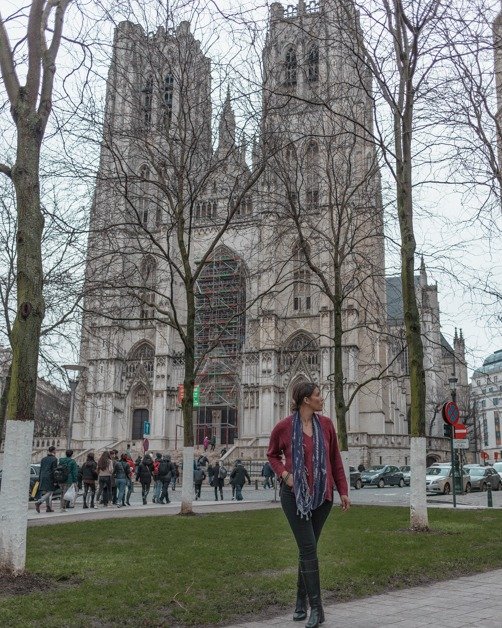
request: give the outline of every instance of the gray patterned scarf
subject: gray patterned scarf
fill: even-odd
[[[324,503],[326,487],[326,458],[322,428],[318,417],[315,413],[312,418],[313,432],[313,492],[310,493],[304,457],[303,434],[303,429],[299,411],[293,415],[292,449],[294,490],[298,513],[302,517],[310,518],[311,512]]]

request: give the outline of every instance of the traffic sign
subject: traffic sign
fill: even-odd
[[[480,455],[483,460],[488,460],[489,458],[489,454],[486,452],[482,451]]]
[[[462,438],[460,439],[454,439],[453,441],[453,445],[454,449],[468,449],[469,447],[469,440],[466,438]]]
[[[451,424],[449,425],[454,425],[458,422],[460,418],[460,414],[458,406],[455,402],[451,401],[444,404],[442,408],[442,415],[444,422]]]
[[[467,437],[467,430],[466,426],[460,423],[456,423],[453,427],[454,429],[454,438],[457,439],[466,439]]]

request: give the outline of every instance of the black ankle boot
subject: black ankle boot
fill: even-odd
[[[301,561],[301,571],[304,580],[311,609],[309,619],[306,625],[306,628],[316,628],[324,622],[324,614],[322,606],[321,596],[318,559]]]
[[[307,594],[301,570],[299,564],[298,570],[297,591],[297,595],[295,608],[293,616],[293,621],[301,621],[307,618]]]

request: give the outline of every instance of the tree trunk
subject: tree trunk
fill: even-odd
[[[414,277],[416,244],[414,235],[412,193],[412,154],[411,150],[412,104],[408,103],[401,121],[396,119],[396,147],[397,161],[396,165],[397,181],[397,201],[401,240],[401,272],[404,318],[408,355],[411,405],[410,409],[411,439],[410,461],[415,477],[413,489],[410,495],[410,525],[413,530],[428,530],[428,521],[425,488],[425,438],[426,434],[425,405],[426,392],[425,385],[424,359],[419,310],[417,302]],[[421,476],[417,475],[421,469]]]
[[[40,332],[44,314],[43,277],[41,246],[44,222],[40,207],[39,172],[40,140],[42,135],[40,121],[36,114],[23,112],[23,101],[21,97],[17,112],[18,137],[16,162],[12,170],[12,179],[15,187],[18,217],[17,248],[17,313],[11,336],[13,354],[6,412],[5,459],[11,462],[4,465],[0,498],[1,525],[0,530],[0,567],[16,572],[22,571],[25,566],[28,499],[26,493],[29,482],[29,474],[32,446]]]
[[[185,360],[184,379],[184,395],[182,403],[184,444],[183,449],[183,468],[181,514],[188,515],[193,514],[193,501],[194,497],[193,476],[194,438],[193,413],[193,402],[195,359],[195,297],[192,283],[185,285],[187,301],[187,321],[184,356]]]

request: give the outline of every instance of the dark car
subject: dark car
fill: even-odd
[[[470,477],[472,490],[488,491],[488,483],[490,483],[493,490],[497,491],[501,489],[502,481],[496,470],[490,466],[467,465],[463,468],[469,473]]]
[[[361,478],[361,473],[351,466],[350,468],[349,466],[350,476],[350,486],[356,489],[357,490],[361,489],[363,485]]]
[[[29,493],[30,500],[32,499],[31,494],[33,487],[36,481],[38,481],[39,476],[40,466],[39,464],[31,464],[30,467]],[[0,470],[0,487],[1,489],[2,474],[2,470]]]
[[[389,465],[375,465],[362,472],[361,479],[364,486],[377,486],[378,488],[382,488],[386,485],[395,485],[401,487],[401,488],[405,486],[405,482],[403,474],[397,466]]]

